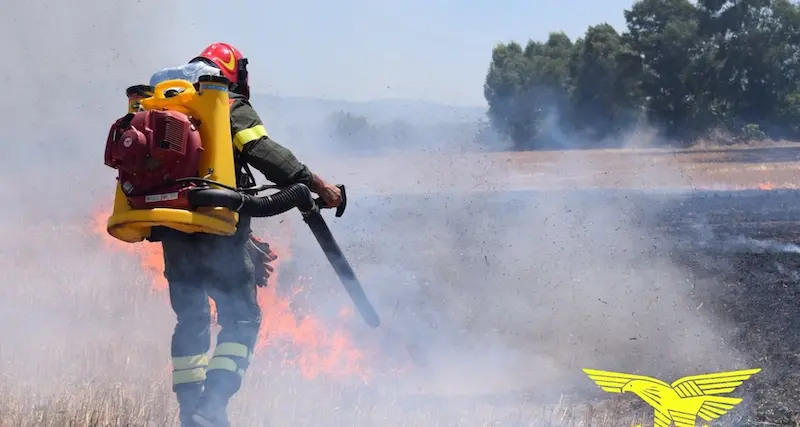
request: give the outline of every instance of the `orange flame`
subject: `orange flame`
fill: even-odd
[[[168,290],[168,283],[163,275],[164,269],[164,263],[162,249],[160,244],[151,242],[142,242],[138,244],[130,244],[116,239],[106,232],[106,221],[111,211],[105,211],[94,215],[92,227],[93,232],[103,237],[103,244],[107,249],[130,253],[138,257],[140,265],[152,282],[153,286],[153,290],[159,292]]]
[[[290,261],[292,257],[290,250],[291,230],[288,223],[282,223],[282,227],[269,239],[270,246],[278,257],[272,264],[275,268],[268,281],[268,286],[259,290],[258,300],[263,312],[263,321],[255,351],[256,355],[271,347],[280,349],[285,354],[294,356],[293,360],[287,360],[286,364],[296,367],[308,378],[314,378],[322,374],[356,375],[366,379],[366,373],[363,368],[364,354],[354,344],[351,337],[341,329],[329,330],[323,321],[317,317],[309,315],[301,317],[295,314],[291,307],[291,298],[281,297],[277,291],[281,264]],[[300,277],[294,288],[293,297],[303,291],[302,283],[310,277]],[[340,317],[347,317],[347,310],[340,311]]]
[[[772,190],[776,188],[775,184],[771,182],[764,182],[758,185],[760,190]]]
[[[291,297],[280,296],[277,291],[277,283],[282,263],[291,259],[289,244],[291,237],[289,228],[286,223],[281,232],[269,239],[270,246],[279,257],[272,264],[275,270],[271,275],[266,288],[259,288],[258,301],[262,309],[263,320],[255,350],[255,356],[263,355],[266,349],[278,349],[287,358],[282,365],[297,368],[306,378],[314,378],[323,375],[341,377],[355,375],[366,381],[368,375],[364,367],[365,355],[354,343],[352,337],[342,328],[331,330],[322,319],[311,315],[306,315],[301,318],[294,313],[291,307]],[[163,274],[164,270],[163,252],[160,244],[149,242],[131,244],[119,241],[106,232],[106,220],[111,212],[103,210],[94,216],[92,231],[101,235],[106,248],[129,253],[136,256],[141,267],[152,283],[152,290],[157,293],[165,293],[168,289],[168,283]],[[298,282],[293,295],[302,292],[301,280]],[[340,312],[340,317],[349,316],[351,312],[346,308]],[[212,316],[217,312],[211,299]]]

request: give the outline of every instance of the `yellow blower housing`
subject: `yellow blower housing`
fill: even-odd
[[[149,86],[134,86],[127,91],[129,113],[134,113],[141,108],[145,110],[174,110],[199,120],[198,129],[202,143],[203,150],[200,162],[200,172],[208,175],[202,177],[230,187],[236,187],[235,170],[231,137],[228,80],[217,76],[204,76],[199,79],[197,91],[191,82],[183,80],[171,80],[162,82],[150,90]],[[118,180],[113,210],[107,222],[107,233],[120,240],[131,243],[139,242],[149,238],[153,227],[161,226],[187,233],[206,233],[220,235],[233,235],[237,228],[238,214],[226,208],[199,208],[195,211],[169,208],[132,209]],[[183,90],[176,95],[167,97],[166,92],[173,89]]]

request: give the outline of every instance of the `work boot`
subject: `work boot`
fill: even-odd
[[[189,384],[183,384],[176,386],[175,391],[179,406],[179,413],[180,427],[197,427],[196,423],[192,420],[191,416],[197,408],[201,401],[202,397],[203,387],[202,383],[193,383]]]
[[[231,396],[222,395],[218,393],[211,393],[207,392],[203,397],[200,404],[192,416],[192,419],[197,427],[230,427],[227,412],[227,405]]]

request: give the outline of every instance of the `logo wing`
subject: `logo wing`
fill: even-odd
[[[677,380],[671,385],[680,398],[706,396],[696,415],[707,421],[718,418],[726,413],[742,401],[741,398],[722,397],[715,395],[733,392],[739,386],[753,375],[761,371],[761,369],[742,370],[690,376]]]
[[[632,380],[643,380],[653,382],[668,387],[669,385],[655,378],[644,376],[618,372],[588,369],[583,369],[584,372],[604,391],[612,393],[621,393],[623,386]]]
[[[710,395],[723,394],[732,392],[745,381],[755,374],[762,370],[759,368],[753,369],[724,372],[683,377],[672,383],[672,387],[680,397],[692,397]]]
[[[709,421],[720,417],[732,409],[744,399],[739,398],[735,398],[715,396],[710,396],[705,398],[697,413],[702,419]]]

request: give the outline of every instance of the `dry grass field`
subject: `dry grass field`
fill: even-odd
[[[653,410],[633,395],[604,394],[579,370],[586,366],[652,375],[668,381],[716,367],[729,370],[751,367],[764,369],[733,394],[746,400],[720,419],[707,423],[713,426],[800,426],[800,248],[794,249],[795,221],[750,220],[749,227],[773,227],[770,236],[785,249],[770,251],[667,250],[665,275],[680,269],[684,281],[673,288],[658,289],[659,279],[642,276],[656,268],[638,241],[647,241],[639,225],[634,256],[613,255],[627,267],[618,269],[599,254],[609,230],[559,231],[551,241],[541,221],[524,230],[504,230],[500,214],[492,220],[482,209],[467,216],[425,215],[389,202],[358,201],[359,195],[379,198],[394,193],[424,193],[427,189],[485,191],[597,188],[724,190],[795,188],[800,172],[800,147],[790,147],[682,152],[653,151],[489,154],[481,157],[437,155],[407,161],[360,160],[361,169],[342,167],[337,179],[353,188],[350,210],[363,213],[347,228],[361,232],[346,236],[340,227],[334,230],[365,282],[392,279],[371,293],[385,321],[377,333],[361,325],[326,266],[305,237],[292,236],[303,224],[295,218],[270,218],[258,230],[274,243],[280,257],[271,286],[259,291],[265,318],[259,348],[242,391],[230,407],[234,426],[426,426],[616,426],[653,423]],[[168,304],[159,249],[155,244],[123,245],[103,235],[104,207],[101,200],[94,212],[68,225],[34,221],[3,225],[0,261],[7,273],[0,316],[0,427],[71,427],[178,426],[169,385],[169,341],[174,318]],[[589,287],[561,292],[551,281],[606,277],[617,284],[597,294]],[[660,301],[636,321],[623,301],[636,291]],[[598,254],[576,259],[573,233],[581,233]],[[682,332],[666,333],[659,328],[680,323],[684,308],[701,320],[686,320]],[[526,285],[551,290],[528,294],[516,284],[547,276],[548,280]],[[530,238],[531,229],[543,243],[527,253],[519,243]],[[380,215],[381,226],[358,225],[365,213]],[[624,288],[629,280],[654,282],[654,288]],[[513,240],[518,248],[500,256],[501,239]],[[527,271],[526,258],[551,260]],[[617,301],[619,311],[591,318]],[[744,225],[731,211],[730,229]],[[472,247],[494,248],[473,257]],[[454,344],[443,341],[456,334],[464,339]],[[686,342],[706,342],[697,352]],[[581,223],[600,222],[604,218],[588,216]],[[653,345],[663,354],[647,353]],[[561,265],[562,258],[578,266]],[[583,296],[593,304],[576,302]]]

